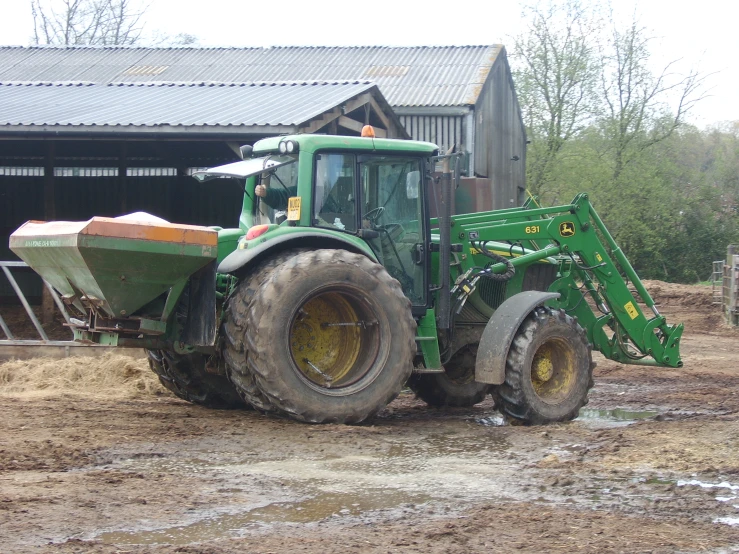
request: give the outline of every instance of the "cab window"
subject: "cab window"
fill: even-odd
[[[333,153],[321,153],[316,156],[314,203],[314,225],[355,232],[357,228],[355,177],[356,158],[353,154]]]
[[[288,163],[268,172],[263,173],[256,178],[255,194],[254,213],[256,224],[263,223],[281,223],[286,217],[288,198],[297,195],[298,173],[298,163]],[[256,189],[260,186],[264,187],[265,196],[258,195]]]

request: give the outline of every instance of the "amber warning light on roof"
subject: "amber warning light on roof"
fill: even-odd
[[[370,125],[366,125],[362,128],[361,133],[361,137],[371,138],[375,138],[375,133],[374,128]]]

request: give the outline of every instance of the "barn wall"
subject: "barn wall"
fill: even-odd
[[[475,106],[475,125],[474,170],[475,176],[491,179],[493,209],[506,208],[520,205],[524,200],[525,186],[526,135],[510,72],[504,50],[497,57]]]
[[[465,147],[465,117],[461,115],[399,115],[400,120],[412,139],[430,142],[438,145],[441,152],[445,152],[454,145],[459,149]]]

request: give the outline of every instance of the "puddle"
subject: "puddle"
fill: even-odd
[[[278,523],[295,524],[313,523],[330,518],[351,518],[366,517],[377,511],[392,509],[409,511],[429,501],[431,497],[421,494],[410,494],[383,490],[358,490],[351,494],[322,494],[296,502],[280,502],[254,508],[246,512],[234,514],[225,514],[203,519],[187,525],[169,527],[162,529],[105,532],[94,537],[97,541],[107,544],[148,545],[170,544],[175,545],[185,545],[193,543],[224,538],[237,538],[254,529]]]
[[[420,440],[411,442],[395,438],[385,438],[377,450],[340,456],[334,451],[306,457],[305,452],[284,457],[284,451],[276,458],[245,456],[241,445],[235,444],[227,451],[217,452],[172,451],[162,456],[133,456],[119,453],[116,461],[106,463],[105,468],[133,472],[187,475],[202,483],[200,491],[203,508],[183,513],[179,520],[159,521],[143,517],[137,522],[121,523],[119,527],[99,530],[90,538],[109,544],[182,545],[221,538],[237,537],[255,529],[278,525],[308,524],[326,520],[362,519],[382,516],[399,517],[420,505],[429,510],[435,510],[451,502],[456,505],[483,500],[531,497],[534,493],[522,493],[517,464],[510,461],[510,445],[506,439],[493,432],[484,437],[465,432],[465,423],[454,431],[429,433]]]
[[[651,419],[659,415],[659,412],[650,410],[638,411],[618,408],[614,409],[600,409],[584,408],[580,410],[578,418],[574,421],[582,421],[588,423],[604,423],[610,426],[618,426],[631,424],[641,420]]]
[[[721,517],[713,520],[714,523],[720,523],[732,526],[739,526],[739,517]]]
[[[718,494],[714,497],[717,502],[722,503],[726,503],[731,502],[737,499],[737,495],[731,493],[739,490],[739,485],[733,484],[726,481],[722,481],[717,483],[711,483],[705,482],[695,479],[689,480],[678,480],[676,485],[680,487],[693,486],[705,489],[716,489],[716,493],[724,493]],[[719,523],[734,526],[739,526],[739,517],[728,516],[714,518],[713,523]],[[739,505],[731,504],[732,508],[739,510]],[[732,496],[723,496],[728,493]]]
[[[610,427],[617,426],[628,425],[640,420],[653,418],[660,413],[656,411],[636,411],[618,408],[614,409],[600,409],[584,408],[580,410],[578,418],[574,421],[580,421],[588,423],[603,424]],[[483,426],[494,427],[506,426],[508,423],[504,416],[498,414],[492,416],[476,419],[475,422]]]
[[[739,490],[739,485],[732,484],[728,482],[724,481],[719,483],[708,483],[704,482],[694,479],[686,481],[684,480],[678,480],[677,483],[678,486],[698,486],[702,488],[710,488],[727,489],[733,491]]]
[[[475,420],[478,424],[485,426],[495,427],[506,426],[507,422],[503,415],[494,415],[493,416],[482,418]]]

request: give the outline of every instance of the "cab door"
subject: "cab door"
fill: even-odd
[[[358,155],[358,169],[361,199],[360,206],[361,228],[376,231],[378,236],[367,241],[390,275],[399,281],[404,292],[414,307],[427,306],[427,273],[423,245],[428,244],[426,220],[422,193],[423,159],[418,157],[381,155]]]

